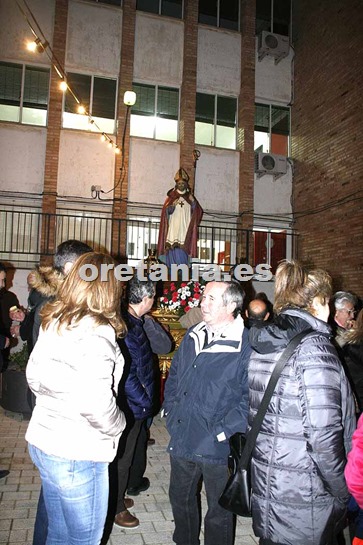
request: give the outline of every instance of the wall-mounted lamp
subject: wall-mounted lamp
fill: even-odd
[[[124,94],[124,104],[127,106],[123,132],[121,149],[122,153],[122,160],[121,169],[119,170],[123,171],[124,165],[124,153],[125,139],[128,121],[130,108],[135,104],[136,100],[136,93],[133,91],[126,91]]]
[[[133,91],[126,91],[124,94],[124,104],[129,107],[134,105],[136,101],[136,93]]]
[[[115,143],[107,134],[103,132],[100,136],[101,141],[106,142],[109,148],[112,148],[117,155],[121,154],[121,160],[120,175],[119,179],[115,185],[112,189],[106,192],[101,189],[101,186],[91,186],[91,194],[93,199],[106,200],[101,198],[101,194],[106,194],[111,192],[115,190],[117,186],[121,184],[121,194],[122,192],[122,185],[124,180],[125,174],[125,142],[128,120],[130,113],[130,109],[136,102],[136,93],[133,91],[126,91],[124,94],[124,103],[126,106],[126,112],[124,125],[122,137],[122,141],[121,148],[117,145]]]

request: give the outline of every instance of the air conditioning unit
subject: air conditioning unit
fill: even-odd
[[[267,55],[274,57],[276,65],[282,59],[286,57],[289,53],[290,48],[289,37],[287,36],[272,33],[264,30],[259,34],[258,41],[258,60],[260,61]]]
[[[266,174],[270,174],[274,176],[275,179],[287,173],[287,159],[285,156],[281,155],[265,153],[260,152],[255,155],[255,171],[258,175],[260,177]]]

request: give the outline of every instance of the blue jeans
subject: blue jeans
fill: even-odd
[[[47,545],[99,545],[103,532],[107,512],[108,496],[108,463],[87,461],[70,460],[50,455],[29,444],[29,453],[33,462],[37,467],[40,473],[45,504],[48,517],[48,528]]]
[[[234,515],[221,507],[218,502],[228,478],[227,460],[225,465],[207,464],[202,460],[198,463],[172,456],[170,457],[171,467],[169,495],[171,503],[175,525],[173,540],[178,545],[199,545],[200,519],[199,484],[202,476],[207,498],[208,509],[204,519],[204,545],[233,545],[234,539]]]
[[[37,510],[34,528],[33,539],[33,545],[46,545],[47,536],[48,530],[48,517],[47,513],[44,499],[43,488],[41,487],[40,493],[38,501]]]

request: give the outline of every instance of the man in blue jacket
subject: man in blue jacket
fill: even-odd
[[[128,281],[126,291],[127,309],[123,309],[123,315],[128,331],[126,337],[119,342],[125,361],[124,373],[119,386],[118,403],[126,415],[127,425],[119,444],[118,455],[110,470],[111,480],[117,479],[117,496],[114,524],[122,528],[134,528],[139,526],[139,519],[130,513],[128,509],[134,506],[133,500],[125,497],[129,474],[136,448],[144,450],[137,458],[142,465],[139,469],[139,474],[143,475],[146,465],[146,419],[154,415],[154,390],[155,382],[153,356],[153,350],[168,353],[171,349],[171,338],[160,324],[150,318],[145,319],[146,314],[150,311],[154,303],[155,291],[155,283],[150,280],[142,281],[136,275]],[[150,485],[148,477],[142,477],[139,491],[146,490]],[[145,432],[145,443],[137,443],[139,435]],[[113,475],[117,472],[117,478]]]
[[[229,437],[236,432],[244,432],[247,426],[248,404],[248,386],[247,371],[251,351],[241,315],[244,293],[238,282],[209,282],[204,291],[201,304],[203,321],[188,330],[173,360],[166,384],[163,408],[167,421],[167,428],[171,436],[168,448],[171,464],[170,486],[169,493],[175,524],[173,539],[177,545],[199,545],[200,521],[198,495],[199,481],[203,478],[208,504],[208,510],[204,520],[204,545],[232,545],[234,540],[233,529],[233,515],[219,506],[218,501],[228,479],[227,461],[229,452]]]

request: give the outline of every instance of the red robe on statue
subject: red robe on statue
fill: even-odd
[[[173,257],[167,264],[179,262],[175,264],[188,263],[188,257],[197,257],[198,227],[202,218],[203,211],[197,200],[193,197],[189,191],[181,192],[176,189],[170,190],[162,208],[159,232],[158,245],[158,256],[166,255],[168,259],[168,253],[175,248],[180,248],[185,254],[184,260],[177,252],[173,253]],[[189,205],[190,209],[186,209],[186,214],[190,213],[189,223],[186,227],[182,236],[175,240],[169,231],[172,216],[179,205],[181,207]],[[172,230],[175,232],[175,228]]]

